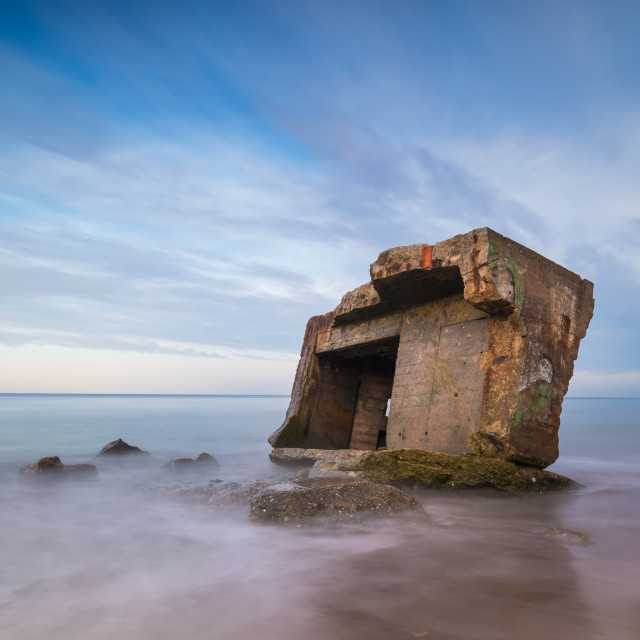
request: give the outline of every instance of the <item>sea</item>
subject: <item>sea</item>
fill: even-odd
[[[426,489],[413,492],[429,518],[399,518],[336,527],[289,528],[251,523],[246,505],[197,505],[163,492],[162,487],[193,483],[277,481],[295,472],[269,462],[267,436],[282,423],[289,399],[283,396],[4,395],[0,395],[0,632],[1,640],[114,640],[222,640],[258,638],[262,640],[410,640],[590,639],[639,640],[640,629],[640,399],[565,399],[560,430],[560,459],[549,468],[580,483],[576,489],[527,496]],[[56,455],[66,464],[94,462],[100,475],[94,482],[28,482],[18,469],[42,457]],[[95,457],[103,446],[118,438],[150,452],[153,463],[107,466]],[[220,465],[198,478],[179,478],[162,464],[175,458],[196,456],[203,451],[215,457]]]

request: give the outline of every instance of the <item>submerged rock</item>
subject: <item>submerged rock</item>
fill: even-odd
[[[97,455],[99,456],[103,456],[135,454],[149,456],[150,454],[146,451],[142,450],[138,447],[130,445],[121,439],[113,441],[103,447]]]
[[[264,482],[225,482],[218,480],[202,486],[190,487],[182,485],[162,485],[154,488],[150,493],[156,496],[164,496],[184,500],[190,503],[218,506],[239,505],[246,504],[262,489],[269,485]]]
[[[90,479],[96,479],[98,475],[96,467],[91,464],[75,464],[67,465],[63,464],[58,456],[52,456],[43,458],[27,466],[20,469],[20,473],[26,476],[45,478],[55,478]]]
[[[397,487],[364,479],[316,478],[291,481],[269,486],[261,490],[250,500],[250,517],[253,521],[290,524],[294,525],[331,523],[357,520],[369,517],[384,517],[402,512],[413,511],[425,513],[415,499]]]
[[[219,463],[212,456],[205,452],[203,452],[194,459],[190,458],[181,458],[167,462],[163,467],[180,471],[210,469],[219,467]]]
[[[575,486],[574,482],[568,478],[554,473],[488,456],[468,455],[462,456],[409,449],[388,451],[382,450],[373,452],[349,450],[309,450],[307,456],[315,460],[309,477],[362,477],[403,484],[413,487],[444,487],[454,489],[487,488],[514,493],[543,491],[548,489]],[[297,453],[295,449],[275,449],[270,457],[282,463],[288,460],[295,462],[305,455]]]
[[[545,533],[551,536],[557,536],[560,541],[566,544],[574,546],[587,546],[592,544],[591,540],[588,534],[578,531],[556,527],[549,527]]]

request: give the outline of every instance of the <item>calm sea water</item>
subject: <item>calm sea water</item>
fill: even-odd
[[[2,482],[0,530],[0,636],[5,640],[59,638],[151,640],[256,638],[292,640],[300,638],[390,640],[422,637],[443,640],[535,638],[638,640],[640,630],[640,400],[566,399],[562,418],[560,459],[551,469],[583,483],[579,490],[542,495],[510,496],[423,491],[415,494],[431,516],[431,522],[392,521],[377,525],[325,530],[284,529],[249,524],[246,507],[206,507],[153,497],[147,490],[170,481],[159,462],[209,452],[221,463],[209,480],[255,480],[284,477],[291,472],[269,463],[267,437],[282,421],[289,398],[277,397],[77,396],[0,395],[0,478]],[[18,468],[44,456],[59,455],[65,463],[89,461],[106,443],[119,437],[152,453],[159,463],[129,470],[101,468],[98,482],[44,486],[18,481]]]

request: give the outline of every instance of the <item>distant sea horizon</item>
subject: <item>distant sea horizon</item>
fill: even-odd
[[[244,394],[226,394],[210,393],[206,394],[198,393],[108,393],[86,392],[0,392],[0,396],[88,396],[95,397],[109,396],[118,397],[152,397],[156,396],[161,397],[203,397],[222,398],[226,397],[233,398],[273,398],[290,397],[291,393],[283,394],[260,394],[256,393]],[[640,396],[584,396],[568,395],[563,399],[582,400],[639,400]]]
[[[155,396],[170,397],[245,397],[249,398],[272,397],[287,397],[291,394],[195,394],[165,393],[106,393],[84,392],[0,392],[0,396],[18,396],[22,395],[35,396],[116,396],[151,397]]]

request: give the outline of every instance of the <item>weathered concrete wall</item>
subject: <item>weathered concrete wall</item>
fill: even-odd
[[[483,377],[480,366],[480,356],[487,341],[487,314],[476,310],[465,302],[461,295],[457,294],[417,306],[405,311],[400,338],[386,444],[392,449],[411,448],[456,453],[466,448],[470,436],[476,429],[482,393]]]
[[[371,266],[371,282],[345,295],[335,311],[309,320],[287,417],[282,426],[269,440],[276,447],[375,448],[386,423],[386,445],[391,449],[413,448],[457,454],[473,451],[544,467],[557,459],[560,412],[578,351],[593,312],[592,283],[485,227],[434,245],[421,244],[385,250]],[[389,419],[383,418],[387,394],[391,393]]]

